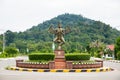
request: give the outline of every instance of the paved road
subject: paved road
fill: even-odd
[[[116,70],[120,71],[120,63],[111,62],[107,61],[104,61],[104,66],[108,66],[114,68]]]
[[[5,70],[3,67],[10,65],[15,65],[15,60],[14,58],[12,59],[0,60],[0,80],[68,80],[66,79],[71,80],[120,80],[120,63],[116,63],[110,62],[105,61],[104,64],[105,66],[109,66],[115,68],[115,71],[109,72],[99,72],[83,73],[49,73],[51,72],[46,73],[42,72],[43,73],[33,72],[25,72],[15,71]]]

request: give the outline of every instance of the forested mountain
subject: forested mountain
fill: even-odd
[[[38,26],[33,26],[32,28],[27,30],[24,32],[14,33],[16,32],[7,31],[5,35],[6,35],[6,45],[9,46],[17,47],[19,50],[24,51],[24,49],[29,49],[31,51],[51,52],[52,50],[52,43],[53,35],[48,32],[48,29],[52,23],[56,29],[58,22],[61,22],[62,27],[64,28],[68,26],[71,28],[71,32],[68,34],[64,36],[65,40],[66,40],[66,44],[63,46],[66,51],[71,52],[75,51],[76,50],[80,51],[81,49],[81,48],[85,47],[95,40],[100,40],[100,41],[105,43],[106,44],[114,44],[115,40],[119,35],[120,37],[120,31],[117,30],[112,28],[111,26],[104,23],[100,21],[97,21],[89,19],[80,15],[71,14],[65,13],[67,14],[63,14],[51,19],[37,25]],[[1,37],[2,39],[2,36]]]

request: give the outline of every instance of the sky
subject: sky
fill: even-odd
[[[101,21],[105,23],[110,25],[111,27],[116,28],[119,30],[120,30],[120,0],[0,0],[0,33],[4,33],[5,31],[10,30],[14,32],[24,31],[31,28],[33,26],[39,25],[38,24],[62,14],[68,13],[72,14],[83,15],[83,16],[94,20]]]

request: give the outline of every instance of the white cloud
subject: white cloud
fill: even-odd
[[[113,27],[119,26],[120,24],[120,15],[119,17],[120,11],[120,0],[0,0],[0,30],[2,29],[7,30],[9,29],[13,31],[23,31],[30,28],[34,25],[36,25],[44,21],[52,18],[57,16],[58,15],[66,13],[82,14],[82,15],[91,19],[98,20],[105,22],[106,24],[110,24]]]

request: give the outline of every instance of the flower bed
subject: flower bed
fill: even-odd
[[[45,62],[25,62],[22,60],[16,60],[16,67],[26,68],[30,68],[41,69],[55,69],[55,62],[53,61],[47,63]],[[70,61],[66,61],[66,69],[85,69],[94,68],[98,68],[103,67],[103,61],[89,62],[88,63],[86,62],[87,63],[83,62],[76,62]]]
[[[74,64],[73,62],[73,69],[83,69],[86,68],[84,69],[89,68],[98,68],[102,67],[100,62],[97,62],[93,63],[76,63]]]
[[[49,69],[49,64],[47,63],[34,62],[25,62],[22,60],[16,60],[16,67],[26,68],[30,68],[43,69]]]

